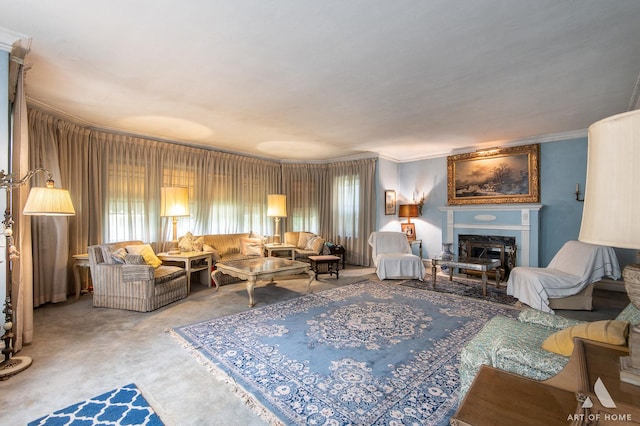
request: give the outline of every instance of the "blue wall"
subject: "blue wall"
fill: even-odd
[[[540,155],[540,175],[541,203],[545,207],[541,210],[539,266],[546,266],[552,258],[566,241],[577,239],[579,234],[583,204],[575,199],[576,184],[580,184],[581,199],[584,193],[587,157],[587,137],[575,139],[542,143]],[[385,188],[397,190],[398,204],[411,202],[415,192],[425,193],[426,199],[422,217],[415,219],[417,239],[423,239],[423,257],[428,258],[441,252],[442,230],[446,223],[445,213],[440,212],[438,208],[447,204],[447,157],[437,158],[397,164],[397,186],[392,188],[393,179],[386,175],[384,185],[379,182],[378,198],[383,201]],[[378,230],[400,230],[400,217],[384,216],[384,202],[380,201],[378,213]],[[635,254],[633,250],[615,249],[622,267],[635,261]],[[394,169],[388,160],[380,159],[381,167],[388,174],[392,174]]]

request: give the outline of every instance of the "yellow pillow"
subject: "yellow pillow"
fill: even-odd
[[[129,254],[134,254],[141,255],[144,259],[147,264],[154,267],[154,268],[158,268],[163,262],[158,258],[153,250],[149,244],[141,244],[139,245],[134,245],[126,246],[126,249]]]
[[[617,345],[625,345],[628,333],[628,322],[615,320],[602,320],[600,321],[590,322],[573,326],[557,332],[548,337],[543,343],[542,348],[548,351],[560,354],[566,356],[570,356],[574,347],[573,337],[578,337],[601,342]]]

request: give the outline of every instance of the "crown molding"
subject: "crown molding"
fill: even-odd
[[[5,51],[11,53],[13,49],[15,43],[20,40],[26,39],[30,39],[30,37],[26,35],[16,32],[0,26],[0,50]]]

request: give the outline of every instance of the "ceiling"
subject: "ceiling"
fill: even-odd
[[[89,126],[279,160],[324,160],[373,154],[401,162],[446,155],[452,152],[521,143],[541,135],[550,139],[584,133],[591,122],[638,107],[638,81],[640,65],[640,0],[327,0],[189,0],[100,0],[0,0],[0,27],[31,37],[26,83],[29,102]]]

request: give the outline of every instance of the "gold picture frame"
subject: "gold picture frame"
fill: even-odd
[[[539,167],[539,144],[527,145],[454,155],[447,158],[447,171],[448,205],[454,205],[529,203],[536,203],[540,202]]]

